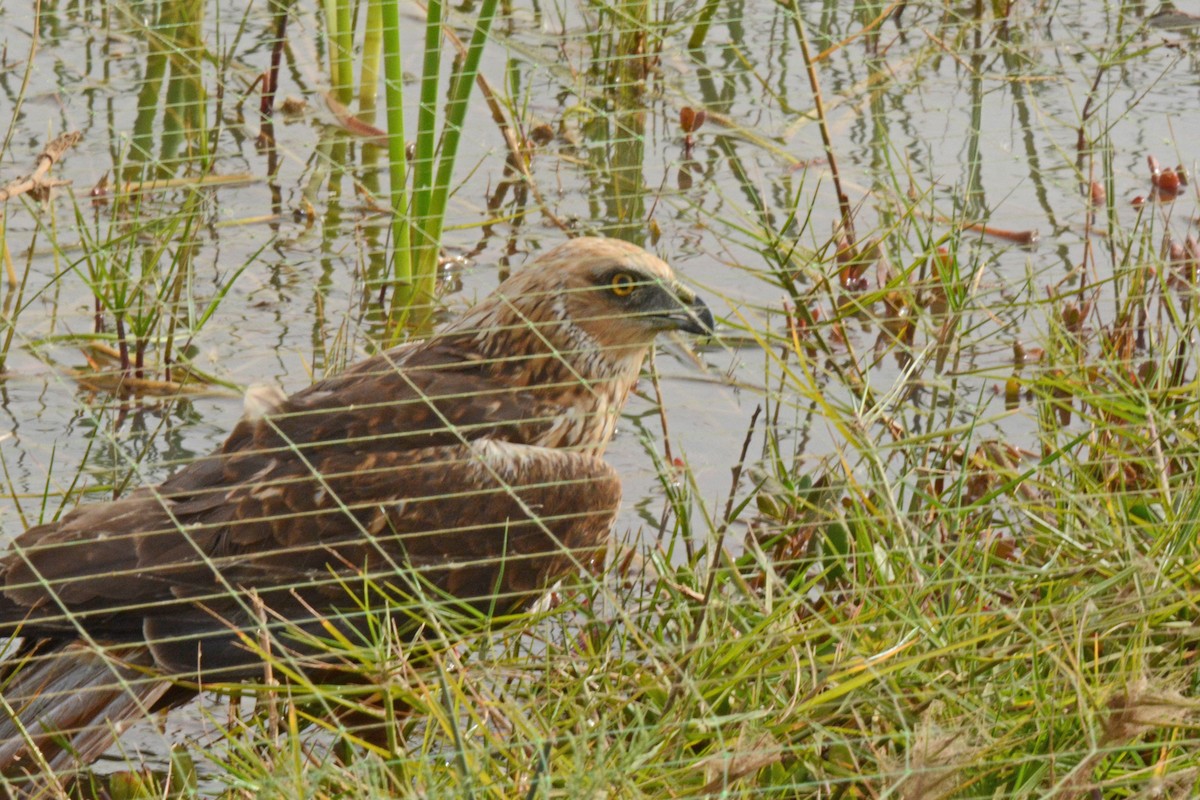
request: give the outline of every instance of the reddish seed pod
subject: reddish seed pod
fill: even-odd
[[[695,112],[693,108],[686,106],[680,109],[679,119],[679,123],[682,130],[686,133],[690,133],[694,131],[695,117]]]
[[[680,111],[679,120],[681,129],[688,134],[694,133],[704,124],[706,117],[706,112],[702,109],[694,109],[688,106],[684,106]]]
[[[1182,263],[1181,262],[1185,261],[1187,255],[1183,244],[1174,241],[1170,241],[1167,248],[1169,261]]]
[[[1144,206],[1145,202],[1145,198],[1140,195],[1133,197],[1131,204],[1134,208],[1140,208]]]
[[[1152,180],[1155,186],[1159,189],[1161,193],[1167,196],[1172,197],[1179,193],[1180,184],[1176,173],[1172,171],[1163,171],[1155,176]]]

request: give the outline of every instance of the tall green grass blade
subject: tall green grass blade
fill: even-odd
[[[436,268],[438,242],[430,237],[428,227],[432,224],[435,156],[437,141],[437,113],[443,51],[444,34],[442,29],[444,8],[442,0],[430,0],[426,12],[425,45],[417,119],[417,127],[413,163],[413,215],[414,279],[413,302],[423,306],[431,302],[434,276],[430,265]]]
[[[353,98],[353,25],[351,4],[343,0],[324,0],[324,11],[327,36],[326,40],[330,62],[330,73],[333,94],[336,100],[344,106],[348,106]]]
[[[400,17],[398,5],[388,0],[369,0],[374,5],[379,6],[382,23],[383,52],[387,117],[390,199],[392,218],[392,246],[394,290],[392,296],[389,318],[397,336],[414,298],[412,254],[411,250],[407,150],[405,135],[402,49],[400,38]]]
[[[434,243],[435,247],[425,253],[425,259],[433,258],[433,263],[422,264],[421,273],[423,279],[432,281],[436,268],[436,244],[440,243],[447,212],[448,199],[470,94],[474,87],[481,59],[498,6],[498,0],[484,0],[479,9],[475,28],[461,67],[453,76],[449,100],[447,104],[440,148],[437,174],[432,184],[427,215],[424,220],[426,242]],[[432,284],[426,290],[432,295]]]
[[[369,0],[367,7],[366,22],[362,49],[363,53],[359,89],[359,115],[366,121],[370,122],[374,120],[379,72],[383,48],[383,14],[382,3],[378,0]]]

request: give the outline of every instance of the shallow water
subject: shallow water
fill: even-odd
[[[256,148],[258,91],[236,106],[270,58],[272,29],[266,4],[198,3],[191,40],[155,5],[46,8],[36,24],[25,6],[0,9],[0,117],[13,119],[0,167],[4,180],[28,171],[50,135],[78,129],[84,138],[54,172],[72,183],[79,217],[65,193],[44,208],[27,200],[6,207],[7,241],[18,272],[29,271],[20,303],[11,293],[4,307],[16,330],[0,395],[0,453],[17,498],[0,501],[2,537],[56,512],[62,493],[91,483],[156,481],[177,463],[216,447],[241,412],[240,387],[266,382],[297,390],[381,334],[377,293],[388,226],[354,186],[387,187],[383,153],[342,130],[325,106],[322,25],[313,4],[299,3],[290,24],[279,95],[308,103],[297,116],[277,118],[275,156]],[[814,53],[856,36],[822,60],[819,75],[839,167],[862,237],[882,235],[893,271],[922,262],[943,235],[964,274],[962,338],[944,370],[922,369],[925,390],[899,410],[913,434],[941,422],[922,402],[958,400],[956,421],[979,424],[979,435],[1034,449],[1032,410],[1006,411],[998,388],[1012,371],[1013,341],[1035,345],[1047,334],[1038,304],[1083,262],[1088,181],[1103,181],[1108,157],[1119,247],[1137,229],[1185,236],[1196,210],[1191,187],[1173,203],[1132,207],[1133,197],[1151,195],[1146,155],[1195,171],[1192,145],[1200,136],[1196,46],[1189,34],[1145,27],[1143,7],[1078,2],[1055,4],[1053,16],[1029,16],[1021,3],[1007,24],[914,4],[863,36],[863,16],[839,3],[803,3],[804,24]],[[714,515],[722,508],[752,412],[781,376],[748,331],[784,336],[786,294],[761,251],[769,232],[823,255],[824,263],[797,262],[805,292],[818,271],[837,279],[829,239],[839,216],[795,29],[776,3],[722,2],[703,47],[687,50],[695,4],[655,3],[662,53],[636,92],[605,91],[616,40],[614,17],[586,4],[524,6],[496,24],[482,70],[527,131],[546,123],[556,135],[532,155],[531,171],[552,214],[576,231],[626,236],[665,256],[725,320],[724,337],[698,347],[698,361],[673,344],[658,357],[674,455],[687,459],[696,474],[696,498]],[[191,338],[198,365],[232,387],[169,404],[123,401],[81,388],[67,371],[85,365],[77,347],[52,337],[92,331],[93,303],[79,240],[116,231],[108,206],[93,206],[87,192],[105,177],[194,175],[203,143],[185,130],[190,113],[222,129],[212,145],[216,175],[237,176],[237,184],[200,191],[190,301],[197,311],[230,283],[214,317]],[[532,201],[517,206],[510,191],[491,213],[487,204],[505,178],[504,140],[476,95],[459,163],[445,239],[446,255],[465,258],[446,275],[446,304],[456,309],[489,292],[504,274],[565,236]],[[650,451],[663,454],[662,429],[651,400],[635,397],[608,456],[626,478],[626,501],[617,533],[627,542],[654,535],[666,505]],[[807,402],[785,393],[781,419],[803,464],[838,455],[843,439]],[[870,314],[848,319],[833,360],[849,362],[876,347],[879,302]],[[885,352],[864,375],[877,396],[888,398],[908,377],[908,366]],[[190,195],[176,188],[154,193],[139,210],[143,220],[172,218]],[[1033,248],[958,228],[942,217],[1041,234]],[[404,5],[406,69],[419,72],[422,29],[416,5]],[[137,256],[176,249],[179,230],[146,224]],[[687,161],[677,115],[684,105],[708,110]],[[930,360],[938,324],[927,318],[917,332],[913,349]],[[1075,150],[1085,106],[1087,136],[1100,150],[1093,165]],[[839,403],[855,402],[816,365],[814,381]],[[839,296],[817,293],[811,304],[828,320]],[[1097,281],[1106,280],[1108,243],[1097,237]],[[758,435],[748,451],[757,460],[763,445]],[[166,41],[167,57],[147,42]]]
[[[1139,17],[1080,3],[1059,7],[1053,17],[1014,18],[1007,27],[916,7],[829,55],[820,76],[840,167],[863,232],[886,220],[877,210],[910,190],[922,195],[921,212],[982,219],[1003,229],[1039,231],[1042,242],[1032,250],[968,232],[958,241],[959,264],[982,271],[967,309],[977,329],[957,364],[964,398],[987,392],[1010,368],[1010,341],[1039,339],[1021,307],[1080,262],[1085,207],[1073,152],[1081,108],[1096,72],[1096,52],[1148,49],[1104,74],[1091,133],[1108,131],[1119,216],[1133,225],[1132,196],[1149,194],[1145,155],[1155,152],[1165,164],[1190,163],[1187,145],[1197,134],[1195,61],[1187,38],[1140,27]],[[533,156],[533,174],[554,214],[582,231],[617,232],[650,244],[649,219],[662,231],[652,248],[670,259],[734,327],[782,330],[782,293],[757,250],[763,223],[755,202],[780,226],[795,201],[809,224],[786,232],[814,250],[825,247],[837,215],[817,128],[806,115],[813,102],[794,32],[783,11],[770,4],[731,4],[721,8],[702,50],[686,51],[687,17],[669,5],[654,10],[668,22],[661,60],[632,111],[643,134],[634,142],[620,136],[612,99],[599,87],[612,39],[585,33],[597,14],[571,6],[558,13],[519,12],[499,22],[483,70],[495,86],[520,85],[520,120],[527,128],[548,122],[560,135]],[[204,6],[200,25],[210,49],[179,53],[165,83],[197,75],[207,94],[206,120],[221,114],[215,173],[246,177],[235,186],[206,191],[193,267],[199,304],[248,260],[214,317],[193,340],[202,367],[235,385],[272,381],[294,390],[327,368],[326,346],[345,322],[355,346],[379,331],[372,292],[363,288],[387,231],[354,192],[351,177],[320,180],[344,166],[363,183],[378,180],[379,151],[338,131],[321,98],[320,21],[309,6],[293,17],[279,95],[307,100],[307,112],[276,125],[280,171],[267,180],[268,156],[255,149],[257,94],[234,108],[270,54],[270,25],[264,6],[241,16],[237,4]],[[8,237],[15,261],[31,270],[3,403],[10,475],[23,493],[71,481],[90,442],[92,468],[134,470],[138,481],[160,478],[173,462],[215,447],[239,412],[237,396],[196,398],[169,408],[132,409],[117,427],[111,402],[79,391],[63,370],[83,363],[72,347],[32,345],[48,335],[91,330],[90,298],[76,248],[56,256],[35,227],[55,217],[63,244],[75,241],[69,203],[60,199],[48,212],[9,206]],[[105,208],[90,209],[84,193],[106,175],[130,174],[140,146],[152,172],[183,176],[196,167],[180,140],[171,86],[147,94],[146,25],[154,25],[155,6],[138,6],[140,20],[126,11],[44,14],[30,78],[4,159],[7,176],[26,170],[50,133],[78,129],[85,137],[56,173],[74,184],[83,217],[103,220]],[[703,348],[704,371],[682,358],[660,358],[675,448],[697,468],[702,494],[715,502],[724,491],[765,372],[758,348],[718,342]],[[462,178],[449,213],[446,252],[471,256],[453,277],[462,286],[451,306],[487,292],[499,280],[498,264],[513,266],[565,236],[532,207],[523,220],[481,228],[488,198],[503,178],[504,142],[477,99],[457,171]],[[646,424],[625,424],[611,455],[630,480],[628,519],[657,482],[639,438],[662,434],[637,400],[629,411]],[[34,22],[12,7],[6,14],[4,104],[15,109]],[[835,5],[807,4],[805,22],[815,52],[861,31],[857,18]],[[678,189],[683,153],[677,113],[683,105],[708,108],[709,122],[696,134],[692,186]],[[407,67],[419,71],[416,7],[405,7]],[[183,202],[183,192],[161,192],[147,202],[149,213],[169,215]],[[856,349],[871,348],[876,330],[866,318],[846,331]],[[814,457],[837,449],[828,431],[813,430],[805,446]],[[918,257],[927,244],[909,240],[889,253],[893,267]],[[888,358],[871,373],[878,392],[900,376]],[[1191,201],[1186,194],[1169,212],[1176,227],[1185,228]],[[641,191],[617,198],[613,185],[624,175]],[[311,225],[300,213],[306,197],[315,203]],[[1007,436],[1023,428],[1012,420],[996,431]],[[1003,306],[1002,316],[987,320],[988,306]],[[228,70],[215,68],[231,47]],[[18,526],[6,512],[6,534]]]

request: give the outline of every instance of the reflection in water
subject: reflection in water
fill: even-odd
[[[1064,377],[1029,362],[1011,386],[1013,341],[1068,348],[1095,327],[1079,296],[1081,254],[1088,245],[1088,283],[1108,292],[1115,252],[1156,253],[1168,229],[1182,242],[1194,208],[1190,194],[1130,209],[1132,196],[1147,193],[1144,159],[1147,141],[1171,164],[1190,161],[1200,117],[1187,102],[1194,56],[1140,29],[1140,4],[1078,4],[1077,14],[1048,17],[979,17],[980,4],[942,8],[910,3],[860,37],[873,16],[864,4],[796,3],[812,38],[833,141],[863,249],[880,253],[850,292],[838,286],[838,207],[791,18],[781,3],[665,3],[625,0],[608,4],[540,4],[507,17],[482,64],[506,123],[473,96],[448,216],[447,253],[471,252],[456,270],[465,304],[573,227],[644,243],[651,221],[663,232],[657,247],[710,295],[728,297],[728,337],[702,356],[715,378],[671,351],[660,362],[674,445],[696,468],[696,497],[724,496],[751,408],[766,401],[793,471],[847,451],[844,432],[820,423],[824,405],[854,409],[866,427],[885,417],[911,434],[969,427],[985,438],[1028,440],[1039,427],[1078,426],[1084,410]],[[238,401],[206,395],[169,405],[104,404],[96,393],[80,393],[67,370],[85,363],[77,348],[81,336],[123,350],[128,374],[182,380],[185,366],[240,388],[256,381],[303,386],[386,336],[392,220],[376,208],[388,192],[383,151],[330,125],[321,91],[353,85],[324,63],[324,21],[316,3],[245,8],[190,0],[137,5],[149,22],[114,13],[106,23],[85,3],[26,25],[25,8],[7,8],[9,64],[30,45],[23,31],[41,31],[29,92],[23,94],[12,69],[0,71],[0,91],[15,113],[6,164],[27,164],[50,132],[80,127],[85,139],[56,173],[88,188],[110,171],[113,185],[251,174],[233,189],[176,185],[81,213],[73,232],[69,202],[5,210],[5,243],[26,289],[3,300],[14,343],[0,395],[15,495],[52,493],[47,509],[75,502],[73,490],[160,478],[176,457],[210,450],[238,414]],[[636,399],[610,454],[625,477],[628,506],[620,529],[655,534],[665,515],[665,491],[641,444],[662,432],[649,403]],[[237,119],[236,101],[262,73],[278,74],[277,95],[308,101],[298,118]],[[1047,239],[1036,251],[960,230],[986,213],[1001,230],[1044,230]],[[1140,381],[1186,382],[1187,350],[1135,372]],[[676,116],[682,108],[704,109],[709,120],[685,153]],[[1084,230],[1080,187],[1100,181],[1107,199]],[[408,55],[421,54],[425,29],[408,17],[399,34]],[[1036,313],[1049,303],[1062,308],[1048,333]],[[370,123],[374,95],[359,93],[358,117]],[[450,28],[468,37],[470,20],[450,15]],[[1028,398],[1039,380],[1047,400],[1032,410]],[[1134,351],[1155,343],[1135,325]],[[440,82],[434,105],[443,110],[449,86]],[[796,396],[801,379],[813,381],[812,396]],[[735,389],[711,387],[725,375]]]
[[[144,73],[138,82],[137,107],[130,144],[120,176],[123,182],[137,182],[176,175],[209,152],[204,122],[207,110],[207,97],[200,69],[207,51],[201,42],[201,29],[207,4],[202,0],[186,0],[182,2],[160,3],[155,7],[156,19],[146,27],[147,54]]]
[[[1002,228],[1050,230],[1049,244],[1032,254],[972,236],[954,252],[960,265],[988,264],[972,306],[985,307],[998,291],[1019,299],[970,329],[968,361],[984,369],[1008,349],[1033,291],[1073,268],[1078,232],[1063,228],[1081,202],[1063,156],[1079,132],[1053,120],[1070,119],[1097,77],[1097,60],[1077,53],[1078,73],[1062,70],[1052,38],[1028,17],[992,22],[908,7],[855,40],[854,34],[874,18],[863,8],[798,4],[822,59],[818,64],[833,136],[860,227],[879,228],[886,287],[859,300],[868,306],[841,345],[826,335],[842,301],[812,289],[835,275],[832,222],[839,217],[811,113],[812,97],[787,10],[775,4],[703,3],[704,20],[638,0],[596,9],[566,5],[561,17],[506,17],[481,67],[517,137],[511,148],[490,109],[474,95],[450,214],[452,254],[469,241],[474,262],[460,269],[468,297],[490,288],[509,263],[519,267],[528,252],[565,236],[556,227],[599,228],[641,243],[651,216],[664,234],[659,246],[696,279],[729,293],[749,319],[780,318],[781,295],[813,324],[807,335],[823,358],[871,348],[885,323],[911,310],[884,341],[897,355],[872,366],[872,381],[888,384],[931,342],[937,348],[941,327],[912,301],[947,224],[927,221],[984,205]],[[22,308],[18,347],[48,333],[91,331],[98,304],[108,338],[117,339],[117,315],[129,342],[140,325],[143,371],[160,359],[168,337],[177,337],[168,353],[195,353],[208,371],[238,385],[265,377],[294,387],[384,333],[379,302],[388,280],[389,221],[371,205],[385,190],[378,171],[387,166],[378,148],[326,130],[320,12],[279,3],[246,18],[193,1],[144,5],[148,20],[112,16],[113,38],[95,40],[92,12],[43,16],[33,89],[21,104],[9,73],[0,76],[0,88],[19,110],[14,150],[74,121],[84,129],[82,149],[64,164],[65,176],[93,186],[111,160],[115,184],[169,177],[252,174],[261,180],[234,189],[166,190],[121,209],[94,212],[90,242],[129,275],[125,296],[92,292],[106,264],[78,260],[64,240],[62,256],[31,246],[35,224],[15,211],[5,218],[11,251],[28,248],[29,291],[42,304]],[[1154,41],[1140,59],[1125,61],[1096,101],[1122,109],[1136,101],[1147,114],[1088,118],[1096,147],[1115,154],[1108,193],[1118,210],[1132,197],[1123,175],[1144,171],[1136,143],[1164,135],[1160,120],[1169,113],[1173,135],[1188,136],[1197,123],[1186,105],[1171,101],[1170,83],[1187,57]],[[297,123],[275,118],[274,129],[234,118],[235,99],[263,73],[278,74],[277,98],[297,96],[309,106]],[[1067,28],[1062,16],[1048,20],[1057,38],[1134,28],[1140,20],[1100,9]],[[685,107],[707,111],[690,160],[682,156],[676,116]],[[421,24],[401,28],[406,53],[421,53]],[[217,292],[226,292],[207,328],[194,325]],[[373,95],[360,93],[358,114],[368,122]],[[460,38],[470,33],[469,19],[450,17]],[[973,397],[987,377],[957,384]],[[966,61],[953,59],[944,47],[966,49]],[[137,297],[161,297],[163,303],[138,306]],[[140,357],[134,343],[127,358],[135,371]],[[260,132],[275,146],[252,148]],[[934,231],[929,241],[913,233],[923,225]],[[259,253],[274,231],[283,241]],[[193,287],[171,280],[190,271]],[[90,113],[100,99],[109,114]],[[10,60],[23,45],[9,41]]]
[[[650,16],[650,0],[628,0],[619,5],[616,51],[608,62],[609,81],[606,86],[608,105],[613,111],[611,130],[605,130],[610,136],[611,161],[601,173],[609,176],[607,188],[609,234],[636,244],[643,243],[646,235],[645,222],[646,196],[644,172],[647,82],[655,66],[648,35]]]

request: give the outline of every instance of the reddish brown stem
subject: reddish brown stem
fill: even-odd
[[[260,114],[264,120],[269,119],[273,113],[274,100],[278,85],[278,76],[281,62],[282,52],[286,38],[286,30],[288,15],[287,3],[280,1],[275,4],[275,17],[276,29],[272,49],[269,69],[263,77],[262,93],[260,103]]]
[[[802,24],[797,0],[790,0],[793,24],[796,30],[814,99],[815,113],[822,139],[841,214],[843,230],[850,243],[854,244],[857,240],[854,231],[850,201],[841,184],[839,171],[829,129],[822,95],[816,70],[816,63],[811,54],[805,30]]]

